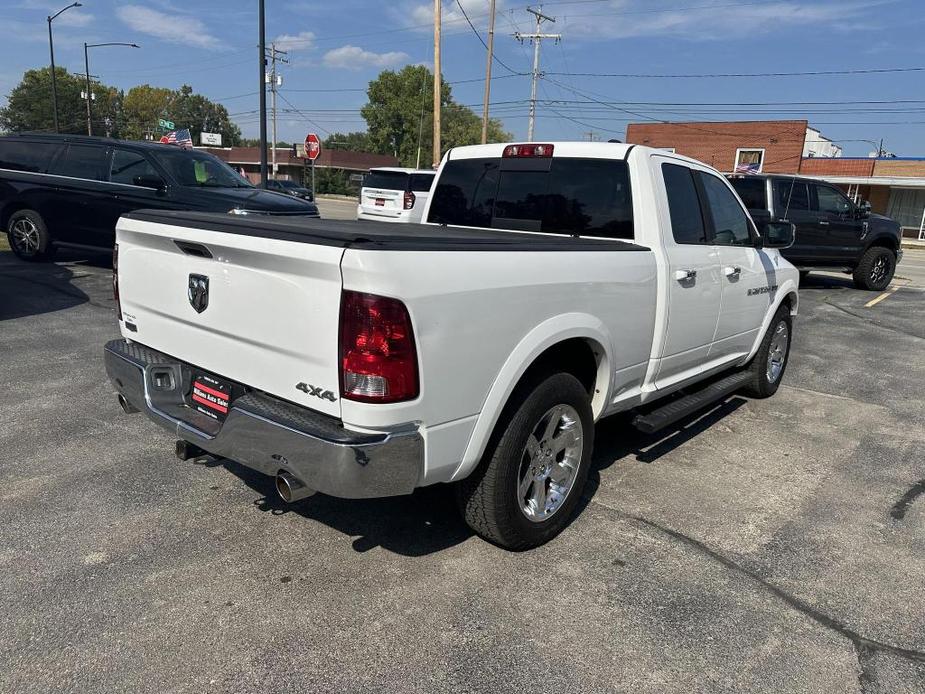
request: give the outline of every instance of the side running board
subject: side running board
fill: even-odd
[[[745,372],[737,372],[714,382],[702,389],[679,398],[645,415],[637,415],[633,420],[633,426],[643,433],[650,434],[658,431],[711,404],[728,396],[746,384],[752,375]]]

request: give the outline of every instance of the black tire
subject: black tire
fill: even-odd
[[[751,379],[742,389],[746,394],[756,398],[766,398],[772,396],[777,390],[783,378],[789,359],[789,355],[792,336],[792,319],[789,306],[785,303],[779,307],[774,316],[755,356],[746,368],[747,373],[751,374]],[[781,348],[782,359],[779,369],[772,369],[769,359],[773,348],[776,352],[777,348]],[[775,337],[780,335],[781,326],[785,326],[786,334],[783,346]]]
[[[574,376],[564,373],[557,373],[521,386],[516,390],[497,425],[479,467],[456,487],[458,504],[468,525],[483,538],[510,550],[523,550],[541,545],[553,538],[567,525],[579,502],[588,477],[593,446],[593,419],[588,392]],[[550,461],[546,466],[561,471],[574,469],[571,484],[558,506],[547,518],[530,520],[522,509],[526,496],[533,496],[534,485],[539,484],[546,502],[555,504],[554,485],[552,478],[539,482],[529,474],[531,461],[542,460],[542,453],[532,458],[527,450],[528,440],[547,422],[546,415],[563,405],[563,412],[576,413],[580,427],[580,457],[575,468]],[[520,483],[531,480],[528,495],[518,494]],[[564,437],[567,427],[557,424],[553,433]],[[579,449],[578,442],[574,442],[574,451]],[[546,461],[559,459],[557,454]],[[575,423],[574,418],[562,420]]]
[[[7,223],[7,234],[10,247],[16,256],[23,260],[36,262],[49,260],[54,254],[55,250],[51,237],[41,215],[32,210],[21,210],[12,214]]]
[[[896,253],[888,247],[874,246],[867,249],[853,272],[853,280],[857,288],[875,291],[881,291],[889,285],[893,277],[896,266]]]

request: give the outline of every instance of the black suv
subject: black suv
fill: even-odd
[[[857,206],[836,186],[819,180],[783,175],[734,175],[729,176],[730,181],[756,221],[789,221],[796,226],[796,238],[792,247],[782,251],[783,256],[800,269],[802,277],[812,269],[839,270],[852,273],[856,287],[871,290],[881,290],[888,286],[901,256],[901,230],[899,224],[887,217],[870,213],[870,205],[864,200]]]
[[[49,259],[58,245],[113,249],[116,223],[121,215],[141,208],[318,217],[317,207],[311,202],[254,187],[220,159],[207,153],[164,144],[67,135],[15,135],[0,138],[0,227],[7,232],[12,250],[23,260]]]

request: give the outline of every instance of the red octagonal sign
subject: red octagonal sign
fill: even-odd
[[[304,142],[305,154],[305,158],[309,159],[313,161],[321,154],[321,143],[316,133],[309,133],[306,137]]]

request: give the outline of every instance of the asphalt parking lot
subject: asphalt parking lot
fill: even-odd
[[[557,540],[528,553],[509,554],[473,536],[457,515],[447,488],[425,489],[410,497],[350,502],[317,496],[287,508],[277,499],[271,481],[226,460],[197,464],[176,460],[171,437],[139,415],[124,416],[104,375],[100,347],[117,334],[107,258],[62,254],[55,264],[28,265],[0,252],[0,692],[610,692],[924,692],[925,673],[925,251],[908,252],[895,291],[870,307],[877,295],[856,291],[843,276],[810,276],[802,289],[791,362],[778,395],[762,402],[737,397],[657,438],[634,433],[621,418],[600,423],[592,482],[580,515]]]

